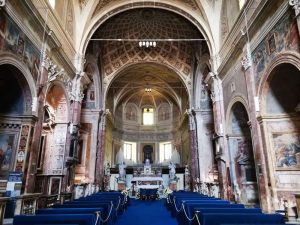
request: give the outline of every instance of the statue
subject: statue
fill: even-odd
[[[148,175],[152,174],[150,162],[151,161],[147,158],[148,159],[145,159],[144,171],[144,175]]]
[[[123,163],[124,161],[124,156],[123,149],[120,147],[119,151],[117,152],[116,157],[115,164],[119,165]]]
[[[104,173],[106,176],[110,176],[110,166],[109,162],[107,162],[104,167]]]
[[[180,164],[180,156],[176,148],[176,146],[173,152],[172,151],[171,161],[175,164]]]
[[[125,181],[126,172],[125,167],[126,169],[126,165],[123,161],[120,165],[119,163],[119,180]]]
[[[169,174],[170,180],[174,180],[176,175],[176,165],[172,162],[170,162],[169,165]]]
[[[183,174],[187,175],[185,176],[190,175],[189,169],[188,166],[189,165],[185,165],[185,173]]]

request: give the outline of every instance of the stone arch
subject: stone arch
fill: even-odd
[[[201,107],[201,103],[202,99],[206,98],[204,95],[208,94],[204,92],[207,92],[205,85],[203,82],[204,77],[206,77],[209,71],[210,72],[211,71],[209,61],[209,56],[207,55],[205,55],[201,57],[201,60],[197,67],[195,74],[194,81],[194,89],[193,87],[194,93],[193,92],[194,97],[194,101],[193,103],[196,109],[200,109]]]
[[[231,102],[228,108],[227,113],[227,128],[228,146],[231,175],[236,201],[245,204],[254,205],[258,204],[259,200],[259,195],[257,181],[256,170],[253,147],[252,138],[250,127],[248,122],[249,120],[249,112],[247,108],[246,101],[240,96],[236,96]]]
[[[136,62],[129,65],[126,65],[122,67],[116,72],[115,71],[114,76],[109,79],[104,79],[103,90],[103,106],[107,105],[106,104],[107,95],[110,87],[112,84],[124,70],[132,66],[145,63],[149,63],[147,62]],[[182,77],[182,75],[181,75],[175,71],[168,65],[161,63],[155,63],[149,62],[155,65],[156,64],[160,66],[165,67],[170,70],[174,72],[178,77],[180,80],[184,85],[185,86],[189,101],[190,105],[191,103],[191,87],[190,82],[187,83]]]
[[[259,84],[258,89],[258,95],[260,100],[261,114],[263,115],[267,114],[267,94],[270,88],[270,82],[272,79],[274,75],[273,70],[274,72],[274,69],[281,65],[285,64],[289,64],[293,66],[299,70],[300,72],[300,56],[298,53],[292,52],[283,52],[285,53],[281,53],[274,57],[274,58],[270,63],[267,68]]]
[[[246,99],[247,99],[246,97],[241,94],[240,94],[233,96],[233,97],[229,103],[227,108],[226,115],[226,133],[228,134],[232,131],[230,130],[231,122],[230,124],[231,118],[231,113],[233,105],[238,102],[239,103],[241,103],[244,107],[246,111],[248,116],[250,115],[249,110],[248,104]]]
[[[100,13],[96,15],[92,21],[90,26],[86,29],[87,31],[83,36],[83,37],[79,44],[79,52],[82,52],[82,54],[86,54],[87,47],[90,39],[96,30],[106,21],[110,18],[120,13],[129,9],[142,8],[145,7],[144,2],[137,2],[133,4],[131,3],[122,5],[122,6],[117,5],[108,12]],[[159,5],[155,5],[150,3],[147,7],[164,9],[175,13],[185,18],[195,25],[199,31],[203,34],[205,39],[208,40],[207,43],[209,49],[210,55],[215,55],[216,53],[215,45],[209,27],[204,20],[201,20],[201,18],[197,18],[190,14],[185,12],[184,9],[179,8],[165,3],[160,3]]]
[[[42,166],[42,175],[51,175],[44,181],[51,182],[51,176],[61,176],[63,175],[65,155],[68,147],[67,143],[67,139],[70,127],[69,126],[70,118],[73,117],[69,114],[70,110],[70,103],[68,93],[62,81],[55,80],[49,84],[46,90],[45,104],[43,124],[42,136],[44,136],[45,146],[42,153],[44,163]],[[51,194],[53,190],[50,184],[49,193]],[[61,187],[61,180],[59,185]],[[48,115],[49,119],[46,119]],[[47,116],[46,111],[48,114]]]
[[[70,106],[70,104],[68,92],[65,87],[64,85],[65,84],[60,81],[53,81],[47,88],[46,93],[45,104],[43,105],[47,105],[48,97],[50,96],[48,96],[51,91],[53,91],[53,88],[61,89],[61,92],[59,97],[63,97],[61,96],[64,95],[64,99],[62,100],[61,104],[64,104],[66,107],[67,108],[63,107],[67,110],[65,112],[69,112]],[[69,122],[71,115],[68,114],[70,113],[67,113],[67,117],[63,119],[63,122]],[[57,106],[61,103],[55,102],[52,103]],[[60,98],[58,98],[54,100],[56,100],[56,101]]]
[[[22,63],[19,59],[12,54],[10,53],[0,53],[0,66],[3,65],[10,65],[17,69],[24,76],[16,79],[20,79],[24,78],[26,83],[22,88],[23,90],[26,104],[25,106],[25,110],[27,114],[36,114],[36,108],[32,108],[33,102],[34,101],[36,101],[37,95],[36,91],[35,82],[33,78],[31,73],[26,65]],[[27,85],[28,88],[26,88],[26,85]]]

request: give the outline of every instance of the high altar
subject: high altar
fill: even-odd
[[[145,160],[145,164],[137,164],[129,166],[125,165],[124,163],[120,163],[118,166],[119,173],[117,174],[115,173],[109,174],[108,185],[106,190],[129,190],[130,196],[135,196],[136,192],[142,189],[158,189],[158,191],[162,193],[164,189],[168,187],[174,190],[184,190],[184,181],[185,183],[184,173],[180,172],[175,174],[177,178],[175,187],[172,181],[172,170],[169,164],[168,173],[167,170],[167,165],[157,164],[150,164],[150,160]]]
[[[134,177],[131,179],[131,183],[135,184],[137,190],[138,189],[139,191],[140,188],[147,189],[153,189],[157,188],[157,189],[161,187],[163,182],[163,179],[160,172],[160,174],[154,174],[152,171],[150,162],[149,158],[148,160],[147,158],[144,166],[143,171],[140,176],[136,173]]]

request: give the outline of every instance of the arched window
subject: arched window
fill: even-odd
[[[172,147],[171,142],[163,142],[165,143],[160,143],[159,146],[159,154],[160,162],[170,161],[169,160],[171,159],[172,153]]]
[[[246,0],[239,0],[239,8],[242,9],[246,2]]]
[[[154,109],[152,108],[143,108],[143,125],[153,125],[154,123]]]
[[[53,10],[54,8],[55,10],[55,4],[56,6],[55,2],[56,4],[56,0],[48,0],[49,3]]]
[[[129,160],[133,162],[136,162],[136,157],[137,153],[136,148],[136,143],[132,142],[125,142],[124,145],[124,158],[125,160]]]

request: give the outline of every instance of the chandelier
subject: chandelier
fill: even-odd
[[[156,47],[157,44],[156,41],[139,41],[139,47],[144,47],[148,48],[149,47]]]

